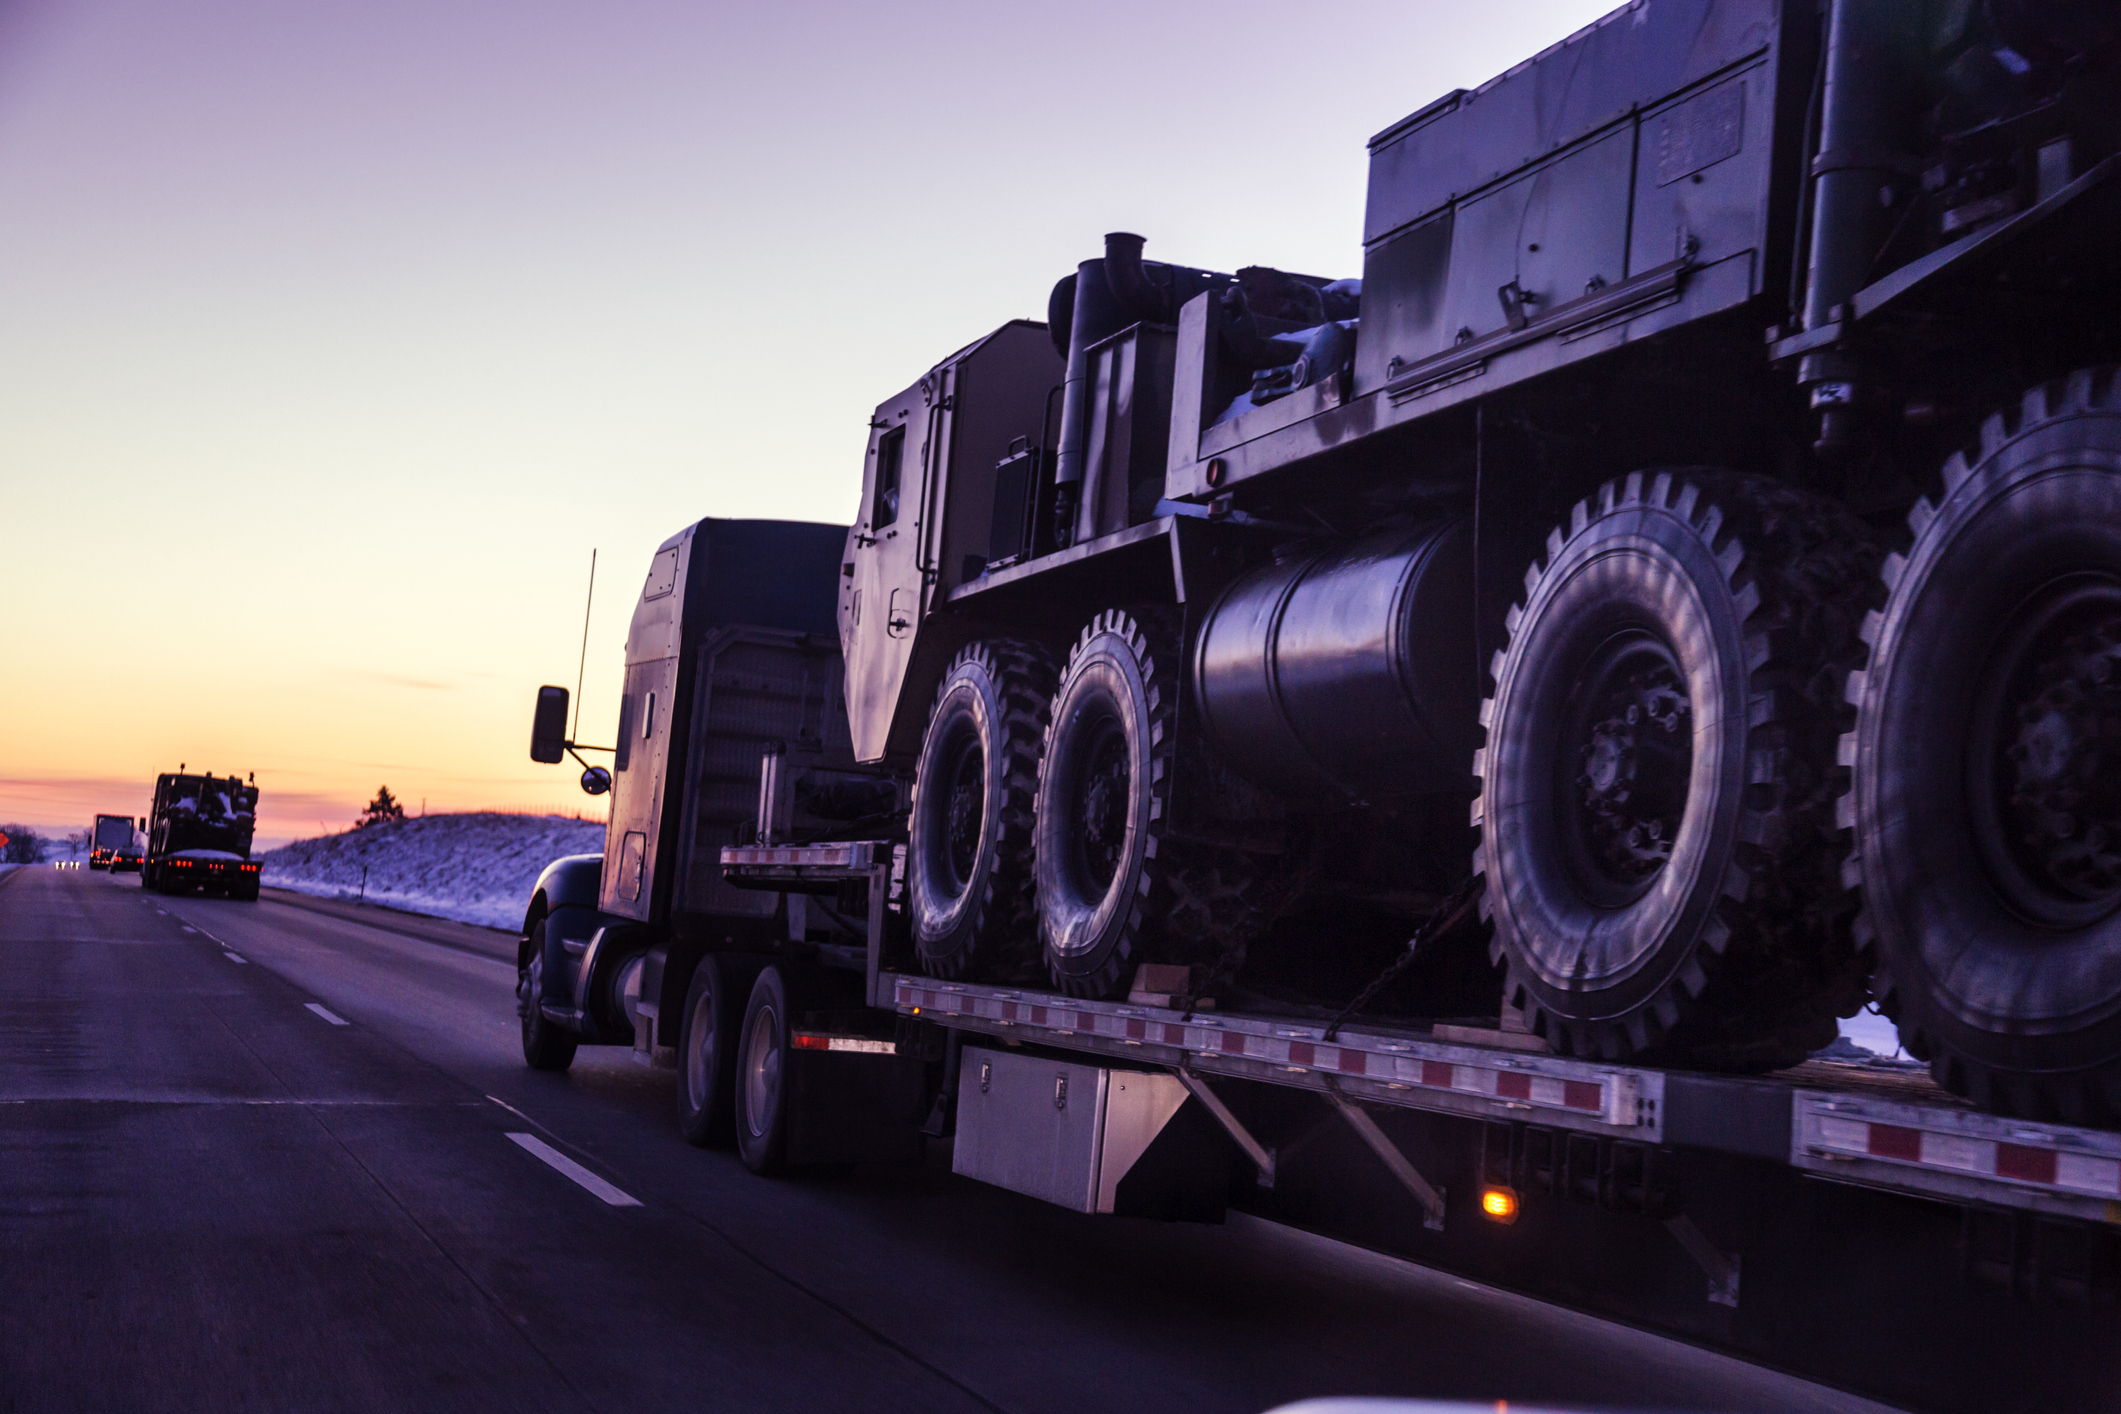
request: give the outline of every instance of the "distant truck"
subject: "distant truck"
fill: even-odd
[[[93,870],[117,869],[122,856],[132,848],[134,840],[134,822],[132,817],[98,813],[95,818],[92,835],[89,868]]]
[[[148,845],[142,868],[142,887],[173,895],[193,890],[254,902],[258,898],[260,865],[250,858],[258,793],[254,780],[183,772],[158,776],[151,815],[147,823]]]

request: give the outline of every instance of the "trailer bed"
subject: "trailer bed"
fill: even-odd
[[[1937,1087],[1922,1068],[1815,1061],[1768,1077],[1735,1077],[1602,1063],[1434,1038],[1420,1030],[1350,1025],[1331,1037],[1315,1022],[1268,1015],[1195,1012],[884,973],[889,1006],[901,1014],[1012,1041],[1096,1054],[1113,1060],[1325,1092],[1374,1104],[1498,1121],[1522,1121],[1650,1143],[1777,1158],[1822,1179],[1962,1203],[1973,1202],[2121,1225],[2121,1133],[1989,1116]]]
[[[1534,1039],[1488,1032],[1495,1044],[1481,1044],[1473,1028],[1394,1025],[1371,1018],[1337,1027],[1315,1018],[1257,1010],[1234,1012],[1082,999],[1020,986],[949,982],[884,969],[872,936],[872,1003],[906,1017],[1003,1040],[1098,1056],[1110,1061],[1324,1093],[1377,1106],[1547,1127],[1631,1141],[1780,1161],[1817,1179],[1924,1197],[2121,1226],[2121,1133],[1989,1115],[1939,1088],[1920,1065],[1819,1060],[1766,1076],[1734,1076],[1589,1061],[1543,1053]],[[725,848],[723,873],[753,887],[802,887],[842,878],[887,888],[893,849],[883,841]]]

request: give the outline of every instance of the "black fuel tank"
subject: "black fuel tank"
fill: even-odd
[[[1214,604],[1196,642],[1191,664],[1196,697],[1210,737],[1229,764],[1261,786],[1294,801],[1325,805],[1469,788],[1477,709],[1477,669],[1473,633],[1472,538],[1468,521],[1453,521],[1384,533],[1282,558],[1237,580]]]

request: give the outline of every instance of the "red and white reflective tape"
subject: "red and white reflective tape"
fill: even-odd
[[[854,1036],[799,1031],[791,1033],[791,1044],[794,1049],[880,1055],[896,1055],[896,1045],[894,1041]]]
[[[1911,1105],[1868,1098],[1801,1092],[1794,1098],[1795,1162],[1802,1167],[1830,1171],[1834,1167],[1862,1166],[1873,1178],[1925,1191],[1952,1194],[1958,1181],[1973,1180],[1985,1187],[2071,1200],[2089,1199],[2108,1205],[2098,1213],[2112,1221],[2121,1198],[2121,1134],[2042,1125],[1954,1108]]]
[[[1173,1022],[1113,1003],[1032,1001],[1018,994],[971,985],[931,984],[899,977],[894,985],[894,1001],[900,1011],[933,1013],[1049,1032],[1056,1036],[1093,1035],[1127,1043],[1171,1047],[1206,1059],[1241,1058],[1294,1074],[1316,1073],[1378,1082],[1394,1090],[1442,1092],[1509,1110],[1540,1110],[1565,1113],[1629,1128],[1640,1126],[1635,1075],[1552,1058],[1490,1056],[1475,1047],[1352,1034],[1327,1041],[1321,1028],[1290,1025],[1252,1017],[1193,1017]]]
[[[829,868],[867,868],[872,864],[874,842],[860,841],[827,845],[726,847],[720,852],[723,866],[765,866]]]

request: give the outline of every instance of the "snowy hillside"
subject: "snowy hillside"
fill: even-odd
[[[331,898],[364,896],[368,901],[439,917],[500,928],[519,928],[533,885],[546,864],[563,855],[603,852],[604,825],[560,817],[468,813],[408,818],[294,843],[261,855],[263,885]]]

